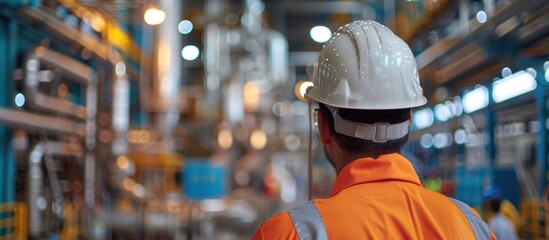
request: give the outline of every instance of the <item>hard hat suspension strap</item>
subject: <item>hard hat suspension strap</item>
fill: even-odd
[[[352,137],[361,139],[370,140],[379,143],[383,143],[392,140],[399,139],[407,135],[409,131],[409,120],[399,123],[395,124],[391,124],[383,122],[379,122],[371,124],[355,122],[343,119],[339,113],[337,108],[332,107],[328,107],[331,111],[334,119],[335,131],[341,134]]]

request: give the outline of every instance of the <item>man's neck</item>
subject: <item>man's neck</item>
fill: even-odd
[[[358,159],[369,158],[376,159],[383,155],[387,154],[391,154],[392,153],[378,154],[372,154],[368,152],[343,152],[343,150],[339,149],[334,159],[336,162],[334,163],[335,165],[336,174],[339,175],[339,174],[343,168],[352,162]]]

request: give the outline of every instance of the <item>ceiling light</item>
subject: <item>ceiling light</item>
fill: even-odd
[[[429,108],[424,108],[417,111],[414,111],[413,116],[413,124],[417,129],[421,129],[429,127],[433,124],[434,120],[434,116],[433,111]]]
[[[146,10],[144,14],[144,19],[147,24],[152,25],[157,25],[165,21],[166,16],[165,12],[157,8],[151,7]]]
[[[478,11],[480,12],[477,12],[476,17],[477,21],[481,23],[485,23],[487,19],[487,15],[486,12],[482,11]]]
[[[251,133],[250,138],[250,143],[253,149],[259,150],[264,149],[267,143],[267,136],[265,132],[261,130],[255,130]]]
[[[304,80],[302,80],[297,83],[294,89],[294,93],[298,99],[303,101],[307,101],[305,98],[305,94],[307,90],[309,87],[313,87],[313,85],[312,81]]]
[[[178,28],[179,32],[183,34],[187,34],[191,32],[193,28],[193,25],[191,21],[187,20],[183,20],[178,24]]]
[[[519,71],[519,72],[499,80],[495,81],[492,85],[493,89],[492,93],[494,102],[498,103],[512,98],[531,91],[537,87],[537,83],[533,76],[527,72],[523,71]]]
[[[462,102],[463,109],[466,113],[470,113],[483,108],[487,106],[488,104],[488,90],[485,86],[479,85],[470,91],[465,93],[463,97],[463,104]]]
[[[25,103],[25,96],[21,93],[17,93],[15,97],[15,103],[17,107],[22,107]]]
[[[192,45],[187,45],[189,46],[185,46],[182,50],[182,57],[186,60],[190,61],[194,60],[199,56],[200,52],[198,48],[196,46]]]
[[[323,43],[327,41],[331,38],[332,34],[331,30],[328,28],[324,26],[316,26],[312,28],[311,27],[310,34],[311,38],[315,41],[319,43]]]
[[[435,115],[438,121],[444,122],[448,120],[452,117],[453,117],[452,113],[450,109],[447,105],[441,103],[436,105],[434,111],[435,109]]]

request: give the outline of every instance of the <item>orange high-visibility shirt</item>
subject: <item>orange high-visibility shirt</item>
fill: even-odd
[[[468,221],[459,208],[446,196],[423,188],[410,162],[399,154],[388,154],[381,156],[377,159],[369,158],[358,159],[347,165],[337,177],[329,198],[325,199],[317,199],[313,201],[320,214],[328,239],[475,239],[475,235]],[[253,239],[299,239],[289,214],[285,211],[264,222],[254,235]],[[492,232],[490,237],[495,238]]]

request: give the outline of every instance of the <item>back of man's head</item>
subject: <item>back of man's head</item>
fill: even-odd
[[[501,203],[501,199],[497,198],[496,198],[489,200],[490,209],[491,209],[493,213],[498,213],[500,210]]]
[[[396,153],[400,153],[401,148],[405,145],[408,139],[408,134],[400,138],[386,141],[387,142],[375,142],[371,140],[362,139],[348,136],[336,132],[334,125],[334,120],[331,111],[323,104],[319,104],[321,114],[323,114],[324,119],[326,119],[330,129],[330,133],[333,135],[334,139],[343,150],[356,153],[368,153],[369,156],[375,158],[383,154]],[[407,109],[375,110],[338,109],[342,119],[348,120],[353,122],[371,124],[383,122],[383,123],[396,124],[404,122],[410,119],[411,111],[408,107]]]

